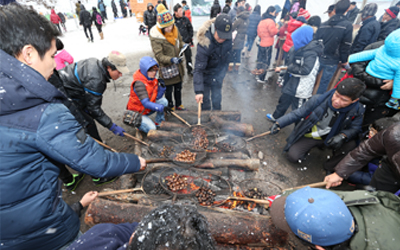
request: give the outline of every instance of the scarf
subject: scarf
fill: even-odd
[[[157,26],[157,28],[161,34],[165,37],[168,42],[175,46],[177,38],[178,38],[178,31],[176,27],[175,26],[174,24],[173,29],[171,32],[163,34],[161,30],[162,29]]]
[[[332,97],[336,90],[337,89],[334,89],[330,91],[321,96],[320,98],[323,97],[329,96],[328,103],[328,107],[332,110],[336,112],[339,112],[339,116],[337,120],[335,122],[330,132],[326,138],[325,142],[324,140],[325,145],[327,141],[334,136],[338,134],[337,133],[341,124],[344,120],[346,116],[347,112],[348,112],[352,109],[357,105],[358,105],[358,102],[353,103],[346,107],[339,109],[335,109],[332,105]]]

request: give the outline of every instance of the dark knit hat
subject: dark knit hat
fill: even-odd
[[[173,24],[174,24],[175,21],[172,15],[166,8],[163,4],[159,4],[157,7],[157,25],[161,28],[166,28]]]
[[[362,13],[361,17],[364,18],[368,17],[369,16],[374,16],[377,12],[378,7],[376,3],[370,3],[366,5],[365,5],[364,9],[361,11]]]
[[[387,9],[385,9],[385,12],[394,19],[396,18],[399,12],[399,8],[395,6],[393,6]]]

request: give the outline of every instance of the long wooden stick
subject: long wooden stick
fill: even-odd
[[[172,162],[172,159],[164,158],[156,158],[152,159],[146,159],[146,162],[147,164],[152,163],[161,163],[168,162]]]
[[[267,131],[267,132],[262,133],[253,137],[246,139],[247,143],[248,142],[252,140],[263,136],[268,135],[272,132],[271,131]]]
[[[128,193],[142,190],[142,188],[134,188],[130,189],[119,190],[104,192],[98,193],[98,195],[99,197],[104,196],[117,194],[124,193]]]
[[[299,186],[295,187],[282,190],[282,193],[286,191],[297,189],[298,189],[309,186],[310,187],[321,187],[326,186],[327,182],[317,182],[319,183],[315,183]]]
[[[185,120],[177,114],[176,113],[172,111],[171,114],[173,115],[182,122],[190,127],[192,126]]]
[[[144,145],[149,146],[149,144],[144,142],[144,141],[141,140],[132,135],[129,134],[125,132],[123,132],[124,135],[140,143]]]
[[[196,125],[201,125],[201,113],[202,109],[201,106],[201,102],[199,102],[198,105],[198,124]]]
[[[106,148],[112,151],[112,152],[116,152],[117,154],[118,151],[109,146],[98,140],[92,137],[96,142],[105,148]]]

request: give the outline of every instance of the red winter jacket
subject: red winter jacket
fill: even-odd
[[[297,20],[290,17],[290,21],[288,22],[288,26],[286,40],[282,48],[285,52],[289,52],[289,51],[293,45],[293,41],[291,35],[294,31],[303,25],[303,22]]]
[[[60,17],[57,15],[54,9],[51,10],[50,21],[54,24],[59,24],[61,21]]]
[[[274,41],[274,36],[278,34],[278,30],[275,23],[271,18],[267,18],[267,19],[262,20],[259,24],[257,28],[257,33],[261,40],[260,42],[260,46],[263,47],[269,47],[273,45]]]

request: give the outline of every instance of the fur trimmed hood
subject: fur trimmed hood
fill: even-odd
[[[150,31],[150,37],[158,39],[166,40],[165,36],[157,29],[157,25],[156,25],[152,27]]]
[[[211,25],[215,22],[216,18],[213,18],[203,23],[203,24],[199,29],[197,35],[198,43],[203,46],[208,48],[208,45],[209,47],[211,41],[210,40],[206,35],[207,31],[210,29]]]

